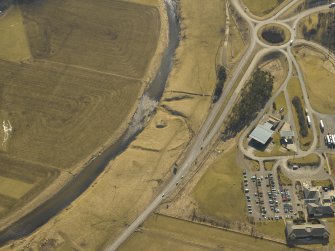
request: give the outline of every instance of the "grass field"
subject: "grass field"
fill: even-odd
[[[276,8],[279,4],[283,2],[285,0],[265,0],[267,1],[261,0],[243,0],[244,3],[252,13],[260,17],[261,17],[269,13]]]
[[[30,201],[54,181],[63,169],[69,172],[78,167],[75,172],[97,151],[116,140],[127,126],[150,71],[154,55],[157,51],[162,26],[157,1],[155,7],[126,2],[101,0],[97,3],[88,0],[80,1],[37,1],[20,1],[0,18],[0,30],[2,34],[0,39],[0,123],[10,120],[13,130],[6,143],[0,145],[0,194],[1,220],[5,219],[6,213],[14,211]],[[4,134],[1,125],[0,135],[2,144]],[[62,182],[58,180],[57,185],[61,186]]]
[[[89,0],[64,2],[50,0],[44,1],[38,0],[21,5],[32,54],[35,58],[44,59],[66,64],[77,65],[86,68],[137,78],[142,77],[156,49],[160,28],[160,20],[157,8],[125,2],[102,0],[97,4]]]
[[[299,79],[296,77],[292,77],[289,82],[287,88],[287,89],[289,93],[290,100],[290,104],[292,109],[293,116],[295,125],[298,131],[297,133],[300,133],[298,128],[300,128],[296,111],[292,103],[292,100],[294,96],[298,96],[300,99],[302,104],[302,108],[305,112],[305,105],[302,91],[300,85]],[[313,139],[313,134],[312,130],[308,127],[308,133],[307,137],[303,137],[299,134],[299,140],[301,149],[303,150],[307,150],[309,149]]]
[[[0,41],[0,59],[5,60],[13,61],[14,62],[18,62],[26,60],[31,57],[30,50],[23,23],[23,21],[20,9],[16,6],[14,6],[6,12],[6,16],[0,19],[0,34],[1,32]]]
[[[315,110],[321,113],[334,114],[335,106],[335,93],[328,90],[332,90],[335,79],[335,63],[327,59],[324,55],[311,51],[308,49],[301,49],[299,50],[295,50],[295,56],[304,74],[306,86],[311,104]]]
[[[258,223],[256,224],[256,228],[258,232],[265,234],[269,236],[283,240],[285,240],[286,239],[285,234],[285,224],[283,220],[277,220],[279,221],[274,221]]]
[[[277,110],[281,110],[279,109],[284,108],[284,110],[281,114],[285,115],[286,113],[287,115],[287,106],[285,96],[283,92],[281,92],[277,97],[275,100],[276,108]]]
[[[77,162],[86,157],[101,145],[106,142],[106,138],[110,138],[130,112],[137,99],[141,86],[141,82],[108,75],[101,75],[97,73],[63,66],[55,66],[49,63],[41,64],[25,64],[21,65],[0,61],[0,72],[2,80],[1,109],[6,112],[15,131],[10,139],[8,150],[9,154],[18,158],[43,163],[65,169],[73,167]]]
[[[320,163],[320,157],[316,154],[313,153],[301,158],[296,158],[289,160],[289,163],[294,164],[301,165],[305,165],[309,163]]]
[[[59,174],[59,170],[27,162],[14,159],[0,153],[0,209],[0,218],[13,211],[19,208],[30,200],[53,181]]]
[[[120,250],[124,251],[133,250],[187,250],[225,250],[229,251],[238,250],[282,250],[290,250],[284,245],[239,234],[185,221],[158,215],[154,215],[143,224],[142,231],[136,233],[121,246]]]
[[[242,221],[246,219],[246,206],[243,193],[241,188],[242,178],[242,169],[236,164],[236,148],[233,148],[219,157],[201,178],[194,189],[193,194],[197,202],[201,214],[229,221],[240,220]]]
[[[275,163],[274,161],[264,161],[264,166],[265,170],[270,171],[272,170]]]

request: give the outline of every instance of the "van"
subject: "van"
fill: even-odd
[[[297,165],[293,165],[292,168],[294,170],[296,170],[300,167]]]
[[[335,6],[335,2],[334,2],[330,4],[329,7],[330,8],[334,8]]]

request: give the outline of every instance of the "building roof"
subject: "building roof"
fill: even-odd
[[[294,132],[292,131],[281,131],[280,134],[281,137],[288,138],[294,137]]]
[[[327,228],[322,222],[319,224],[311,224],[295,225],[291,222],[287,222],[286,226],[286,230],[287,236],[289,239],[310,238],[328,238],[329,236],[329,232]]]
[[[320,192],[321,187],[311,187],[306,184],[303,184],[304,199],[311,203],[319,203],[321,195]]]
[[[323,205],[318,205],[314,203],[308,203],[307,206],[307,210],[309,215],[320,216],[333,216],[334,214],[334,210],[331,205],[331,204],[328,203]]]
[[[269,123],[271,126],[269,129],[269,125],[267,125],[267,123],[266,123],[263,125],[258,125],[252,132],[249,136],[253,139],[259,142],[260,143],[264,144],[271,138],[274,131],[270,129],[270,128],[273,126]]]

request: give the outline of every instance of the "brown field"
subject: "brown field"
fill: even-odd
[[[65,64],[77,65],[86,68],[137,78],[142,77],[156,49],[160,28],[159,12],[156,8],[125,2],[102,0],[97,4],[89,0],[65,2],[49,0],[45,1],[38,0],[22,5],[21,7],[26,25],[27,34],[32,54],[35,58],[48,60]]]
[[[190,222],[160,215],[153,215],[149,220],[145,222],[141,230],[132,235],[121,247],[120,250],[124,251],[137,250],[146,250],[150,251],[159,250],[225,250],[231,251],[236,250],[295,250],[287,248],[285,245],[240,234]]]
[[[294,51],[298,62],[304,74],[305,80],[306,85],[310,101],[313,108],[317,111],[321,113],[334,114],[335,106],[335,96],[334,92],[328,90],[332,90],[335,79],[335,63],[333,60],[327,59],[326,55],[316,51],[306,48],[301,48]]]
[[[0,131],[0,213],[1,227],[13,218],[16,208],[23,212],[26,205],[31,210],[36,203],[40,203],[63,185],[64,177],[79,171],[87,160],[95,153],[115,141],[125,129],[136,107],[138,99],[147,83],[148,77],[154,70],[153,62],[159,61],[165,42],[161,33],[162,25],[158,8],[133,3],[101,0],[97,1],[37,1],[22,1],[11,9],[0,20],[0,31],[5,35],[0,37],[0,122],[9,121],[13,129],[5,143],[2,142],[5,136],[2,124]],[[52,182],[58,177],[57,182]],[[41,196],[35,197],[43,192]]]
[[[181,42],[176,54],[174,68],[168,82],[169,86],[165,92],[161,104],[157,112],[144,130],[123,153],[110,163],[106,170],[86,192],[62,212],[30,236],[5,247],[0,250],[16,250],[28,245],[37,250],[45,239],[55,242],[55,249],[62,250],[82,249],[87,250],[101,250],[104,245],[117,237],[134,219],[146,206],[159,191],[160,187],[166,179],[172,175],[171,167],[177,160],[185,148],[191,137],[190,128],[197,130],[202,122],[211,103],[211,95],[216,84],[215,67],[216,52],[223,37],[220,28],[224,26],[225,0],[213,0],[211,5],[206,4],[203,0],[181,1],[183,31],[186,35]],[[194,99],[175,99],[175,96],[185,95],[191,95]],[[173,115],[174,111],[179,111],[180,108],[187,116]],[[131,0],[131,2],[145,2],[147,0]],[[204,22],[211,22],[212,26],[203,25]],[[193,73],[197,68],[197,76]],[[170,109],[164,109],[164,104]],[[163,2],[157,0],[156,4]]]
[[[264,16],[264,15],[268,14],[280,5],[285,0],[269,0],[265,1],[259,0],[243,0],[244,3],[252,13],[260,17]]]
[[[7,115],[6,119],[10,120],[15,131],[9,140],[8,152],[12,156],[18,158],[42,163],[64,169],[72,168],[76,163],[85,158],[106,141],[106,138],[115,137],[114,133],[126,118],[135,103],[141,88],[141,82],[109,75],[101,75],[97,73],[69,67],[61,66],[56,67],[52,64],[47,63],[25,64],[21,65],[0,61],[0,73],[3,80],[1,98],[1,108]]]
[[[0,209],[0,218],[13,211],[20,208],[43,189],[51,183],[59,174],[59,170],[36,164],[28,163],[30,162],[16,160],[5,155],[0,155],[0,159],[1,163],[0,168]]]

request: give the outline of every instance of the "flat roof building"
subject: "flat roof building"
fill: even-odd
[[[253,130],[249,136],[249,137],[262,144],[266,144],[268,141],[272,136],[274,132],[275,131],[271,130],[272,124],[271,124],[267,122],[263,125],[259,125]]]

